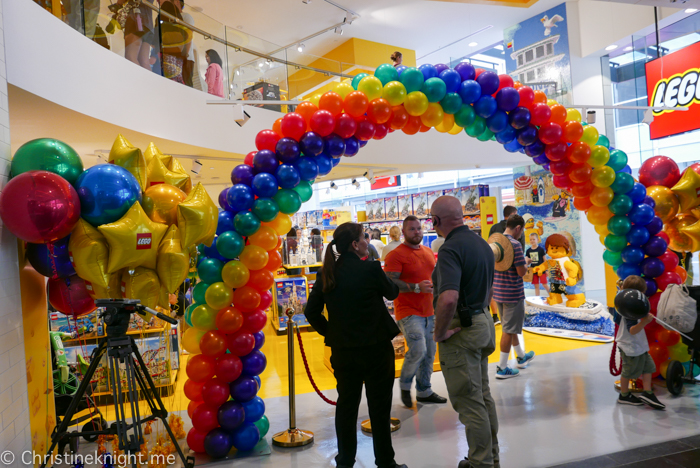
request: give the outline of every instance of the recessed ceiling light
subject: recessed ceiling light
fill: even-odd
[[[623,49],[625,51],[632,51],[633,49],[633,47],[632,46],[628,46]]]
[[[470,47],[474,47],[478,45],[478,43],[476,42],[472,42],[468,44]]]
[[[607,46],[605,49],[605,50],[610,51],[614,50],[619,47],[617,46],[619,45],[612,44],[614,45]]]
[[[684,11],[687,15],[688,14],[694,13],[698,11],[698,9],[693,8],[689,8]]]
[[[495,49],[500,50],[504,50],[503,45],[497,45],[496,44]]]
[[[260,61],[258,65],[261,69],[264,65],[264,62],[261,61],[261,63]]]

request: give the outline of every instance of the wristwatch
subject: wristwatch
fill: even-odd
[[[419,293],[421,292],[420,288],[420,284],[418,283],[416,283],[413,291],[415,292],[413,293]]]

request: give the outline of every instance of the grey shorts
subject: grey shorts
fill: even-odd
[[[621,349],[620,352],[622,363],[621,377],[629,379],[636,379],[645,374],[653,374],[656,370],[655,364],[648,352],[638,356],[626,356]]]
[[[498,311],[501,322],[502,331],[509,334],[518,334],[522,333],[525,312],[524,299],[522,299],[518,302],[512,303],[505,303],[497,302]]]

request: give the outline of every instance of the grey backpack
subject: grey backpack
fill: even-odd
[[[677,330],[686,333],[693,331],[697,320],[697,307],[695,299],[691,298],[689,295],[688,289],[685,285],[669,284],[665,291],[661,294],[657,309],[657,317],[661,320]],[[660,322],[661,325],[669,329],[665,324]]]

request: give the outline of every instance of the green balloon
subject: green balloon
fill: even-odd
[[[396,81],[399,79],[399,75],[396,69],[393,65],[389,64],[381,64],[375,71],[374,76],[378,78],[382,83],[383,86],[392,81]]]
[[[633,203],[632,199],[628,195],[620,194],[615,196],[608,206],[608,208],[613,214],[618,215],[624,215],[628,213],[633,208]]]
[[[633,187],[635,182],[633,178],[630,174],[624,173],[617,173],[614,182],[609,187],[617,194],[624,194],[630,191]]]
[[[79,176],[83,171],[83,164],[80,157],[74,149],[65,143],[55,139],[45,138],[31,140],[23,145],[16,151],[11,163],[11,178],[23,173],[34,170],[39,170],[48,171],[59,175],[65,179],[71,184],[74,184]]]
[[[197,247],[197,252],[201,255],[203,255],[206,247],[204,244],[198,244]]]
[[[208,258],[201,262],[198,267],[198,274],[203,283],[208,283],[207,287],[211,284],[219,282],[222,282],[221,272],[223,268],[223,262],[217,259]],[[203,305],[207,301],[202,301]]]
[[[237,232],[242,236],[250,236],[256,232],[260,227],[261,223],[258,217],[249,211],[237,213],[234,219],[234,226]]]
[[[461,109],[462,105],[462,99],[458,93],[447,93],[444,98],[440,102],[440,104],[443,109],[444,113],[449,114],[456,114]]]
[[[606,165],[612,168],[616,172],[618,172],[624,168],[628,163],[628,159],[627,155],[622,151],[616,149],[610,152],[610,157]]]
[[[596,145],[598,145],[603,146],[609,149],[610,145],[609,138],[604,135],[600,135],[597,141]]]
[[[237,231],[226,231],[217,237],[216,247],[220,255],[228,259],[233,259],[239,257],[245,246],[245,242],[242,236]]]
[[[298,193],[301,199],[302,203],[304,203],[311,199],[313,192],[312,183],[305,181],[301,181],[293,190]]]
[[[411,67],[404,70],[403,71],[398,79],[405,85],[407,94],[416,91],[420,91],[422,86],[424,82],[424,78],[423,74],[419,69],[414,67]]]
[[[607,226],[610,233],[620,236],[624,236],[628,233],[631,228],[631,223],[628,217],[620,215],[614,215],[608,222]]]
[[[267,198],[258,198],[254,203],[252,211],[262,222],[270,222],[276,217],[279,212],[279,208],[277,204],[273,199]]]
[[[475,138],[482,134],[486,129],[486,124],[484,119],[480,116],[476,116],[474,122],[470,125],[465,128],[466,133],[470,136]]]
[[[209,285],[208,283],[200,282],[193,288],[193,298],[195,303],[202,304],[206,304],[205,297],[205,293]]]
[[[620,252],[613,252],[609,250],[606,250],[603,255],[604,262],[613,267],[617,267],[623,263]]]
[[[297,212],[301,206],[302,202],[300,195],[296,191],[289,189],[281,189],[275,194],[274,198],[279,206],[281,212],[289,215],[293,214]]]
[[[186,310],[184,316],[186,323],[191,327],[193,326],[191,322],[191,317],[193,310],[202,304],[194,303],[189,306]]]
[[[626,247],[628,243],[626,237],[610,234],[605,237],[604,245],[607,249],[613,252],[620,252]]]
[[[359,82],[365,77],[370,75],[366,73],[360,73],[354,77],[351,83],[351,85],[356,91],[358,88]]]
[[[446,87],[445,82],[441,79],[436,77],[432,77],[425,81],[421,87],[421,91],[425,94],[428,99],[428,101],[432,103],[441,101],[446,95]]]
[[[494,137],[494,133],[490,130],[488,128],[476,138],[480,141],[487,141],[491,140],[492,137]]]
[[[255,422],[254,421],[254,425],[259,429],[260,436],[260,440],[261,439],[268,433],[270,426],[269,420],[267,416],[263,414],[262,418]]]
[[[460,109],[454,114],[455,123],[462,128],[466,128],[473,124],[476,116],[474,109],[471,105],[462,104]]]

